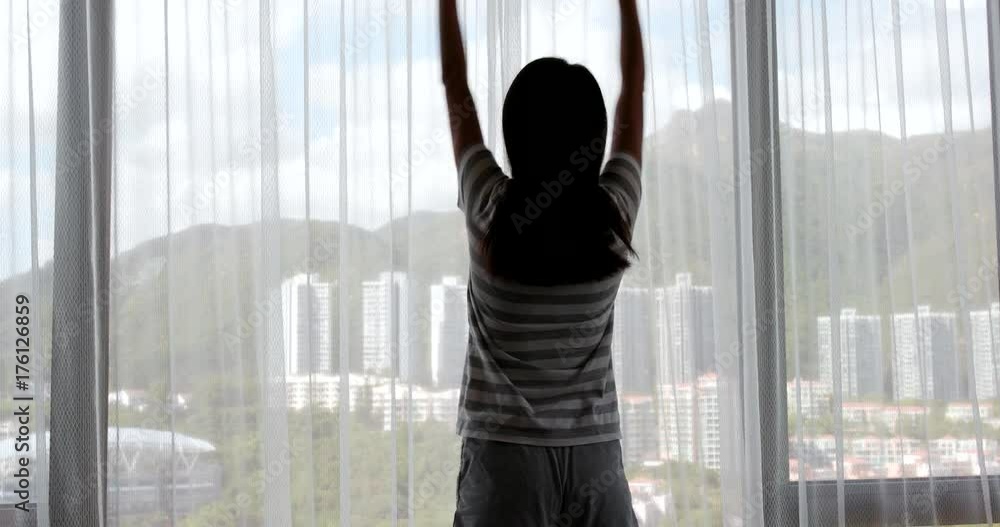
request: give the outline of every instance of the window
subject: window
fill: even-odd
[[[779,146],[781,233],[788,452],[788,504],[801,521],[816,522],[843,517],[855,522],[904,521],[911,525],[986,522],[982,499],[1000,468],[996,377],[998,292],[989,56],[976,50],[988,49],[986,2],[804,2],[779,0],[775,3],[777,131]]]
[[[35,381],[39,418],[29,437],[40,476],[31,482],[41,526],[50,508],[49,490],[74,486],[56,479],[43,445],[78,440],[54,433],[53,397],[78,394],[53,375],[53,356],[77,351],[75,336],[53,328],[60,301],[56,233],[78,227],[65,212],[67,171],[101,145],[109,146],[107,294],[86,307],[108,313],[108,481],[87,487],[95,496],[106,490],[109,525],[444,525],[453,515],[460,440],[454,432],[467,339],[467,245],[455,199],[455,173],[438,67],[435,0],[114,2],[111,83],[89,78],[70,91],[82,104],[63,105],[61,37],[89,43],[91,18],[66,16],[58,1],[28,0],[0,8],[0,26],[12,37],[0,44],[0,250],[0,334],[5,345],[16,329],[5,302],[25,291],[37,301]],[[612,348],[623,435],[622,450],[636,513],[643,525],[961,525],[1000,520],[1000,287],[997,264],[996,103],[990,80],[999,78],[1000,9],[990,0],[640,0],[648,58],[643,200],[634,240],[640,256],[619,290]],[[459,0],[472,85],[487,142],[505,166],[501,121],[504,91],[524,62],[555,54],[591,67],[613,111],[618,82],[615,2],[586,0]],[[17,502],[10,356],[0,349],[0,525]],[[82,128],[94,136],[67,151],[59,111],[85,117],[105,88],[113,95],[110,118]]]

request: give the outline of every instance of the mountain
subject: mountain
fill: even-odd
[[[915,136],[903,144],[898,138],[868,130],[834,133],[832,155],[827,155],[828,139],[822,134],[783,127],[781,149],[782,211],[786,306],[799,322],[797,343],[789,337],[788,346],[815,355],[815,315],[831,310],[830,292],[837,292],[838,305],[887,316],[921,302],[940,310],[955,310],[952,298],[957,287],[953,216],[959,220],[964,244],[962,268],[967,278],[988,273],[988,287],[995,287],[996,268],[983,270],[996,256],[992,177],[992,141],[988,131],[958,132],[952,144],[940,135]],[[352,365],[360,365],[362,342],[361,283],[389,269],[408,270],[412,307],[429,310],[429,287],[443,276],[466,277],[468,264],[462,216],[457,212],[417,212],[372,230],[323,221],[282,220],[269,235],[280,247],[262,246],[261,225],[198,225],[172,235],[149,240],[114,256],[112,288],[113,371],[125,387],[156,385],[172,365],[178,392],[193,388],[204,372],[227,372],[235,364],[256,365],[258,351],[249,335],[277,338],[259,315],[275,307],[264,291],[255,290],[267,275],[274,283],[307,270],[338,286],[332,304],[332,329],[337,348],[341,337],[348,343]],[[722,101],[711,111],[677,112],[668,125],[648,138],[643,203],[635,241],[642,265],[654,267],[653,284],[671,283],[676,273],[693,272],[695,283],[710,284],[713,234],[731,236],[732,226],[722,219],[752,187],[744,179],[733,185],[732,106]],[[42,299],[32,299],[42,315],[41,325],[51,324],[51,262],[41,267]],[[30,290],[30,276],[21,273],[0,283],[4,297]],[[413,321],[412,349],[429,354],[429,324]],[[989,291],[980,288],[971,307],[981,307]],[[954,201],[947,174],[956,174]],[[832,288],[829,278],[831,262],[838,271]],[[703,137],[717,137],[706,150]],[[908,199],[911,230],[906,229]],[[715,170],[719,178],[704,177]],[[43,338],[46,352],[52,344]]]

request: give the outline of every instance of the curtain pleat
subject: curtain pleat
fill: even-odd
[[[347,1],[341,0],[340,5],[339,30],[340,36],[339,61],[339,144],[339,165],[337,189],[339,198],[338,217],[338,276],[346,276],[348,272],[348,259],[350,243],[347,237],[349,204],[348,167],[348,141],[347,126],[349,114],[347,102],[347,27],[346,23]],[[338,409],[345,408],[350,409],[351,399],[350,373],[351,369],[350,348],[350,328],[348,315],[350,308],[348,296],[340,293],[338,311],[340,315],[338,327],[339,340],[338,395]],[[339,420],[339,481],[340,487],[338,508],[341,525],[351,525],[351,451],[350,422],[340,410]]]
[[[29,192],[31,251],[31,297],[41,299],[43,288],[40,264],[39,247],[34,241],[39,239],[39,184],[36,148],[36,130],[34,72],[31,31],[31,12],[30,7],[26,9],[26,36],[28,108],[29,170]],[[36,482],[35,490],[41,504],[35,512],[34,519],[38,525],[48,525],[50,521],[47,500],[49,469],[49,442],[35,440],[34,445],[36,452]],[[37,405],[33,408],[37,416],[36,438],[45,437],[47,428],[46,409],[44,405]],[[35,397],[44,397],[44,390],[38,389],[44,382],[48,368],[44,361],[37,361],[35,367],[38,376],[38,380],[32,390]],[[31,334],[41,335],[46,320],[44,312],[39,312],[31,320]]]
[[[93,136],[94,129],[106,134],[111,118],[112,85],[108,76],[113,69],[112,58],[111,5],[104,2],[82,4],[64,1],[60,6],[60,32],[57,160],[59,169],[55,181],[55,228],[53,268],[53,333],[51,373],[52,401],[49,499],[52,522],[63,525],[94,525],[106,520],[104,487],[106,480],[107,421],[107,380],[108,348],[106,292],[108,288],[109,176],[110,138]]]
[[[171,204],[174,191],[171,169],[172,140],[171,131],[171,80],[176,78],[171,76],[170,35],[171,30],[169,4],[163,1],[163,59],[165,76],[164,93],[164,175],[165,191],[168,202],[165,213],[167,244],[165,252],[164,273],[165,286],[162,292],[162,312],[164,316],[166,345],[165,354],[165,398],[163,402],[167,420],[166,425],[169,435],[169,440],[162,452],[159,464],[162,468],[168,491],[164,497],[167,520],[171,523],[176,521],[177,480],[176,467],[173,461],[177,451],[177,432],[175,414],[172,410],[172,404],[176,397],[175,379],[177,374],[175,355],[174,313],[176,302],[171,300],[171,293],[176,285],[173,278],[176,274],[173,270],[175,255],[174,223]],[[185,19],[180,26],[185,29],[189,26]],[[183,41],[186,50],[189,44],[189,37]],[[185,99],[189,100],[189,91]],[[189,60],[185,60],[185,64],[189,64]]]
[[[827,239],[826,255],[829,275],[834,278],[839,275],[838,260],[835,249],[838,236],[837,224],[834,216],[837,209],[837,183],[834,165],[833,106],[832,97],[829,44],[830,39],[828,30],[827,11],[827,0],[820,0],[821,32],[823,80],[822,92],[824,101],[823,113],[825,148],[823,177],[827,199],[825,220]],[[843,367],[836,366],[847,363],[841,355],[840,331],[831,330],[832,367],[832,381],[834,416],[834,422],[837,492],[837,516],[840,527],[845,527],[844,447],[843,416],[843,394],[844,390]],[[840,328],[840,314],[839,283],[831,278],[828,282],[829,298],[829,310],[832,328]]]

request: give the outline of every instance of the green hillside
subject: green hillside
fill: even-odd
[[[266,330],[247,323],[267,297],[253,286],[263,284],[262,262],[285,277],[306,271],[306,261],[321,280],[337,283],[338,298],[333,300],[334,335],[346,335],[352,364],[361,364],[361,282],[392,268],[409,271],[411,306],[427,309],[429,286],[445,275],[466,276],[467,258],[462,220],[458,212],[419,212],[371,231],[333,222],[313,221],[307,234],[305,221],[284,220],[279,227],[280,250],[262,251],[259,225],[197,226],[169,236],[147,241],[114,257],[112,297],[114,364],[128,375],[129,386],[142,386],[162,379],[170,345],[176,370],[195,373],[176,380],[178,391],[190,389],[213,356],[224,365],[220,350],[227,349],[224,334]],[[835,134],[829,166],[824,135],[783,129],[782,161],[786,301],[791,321],[794,314],[799,321],[798,348],[808,355],[815,348],[814,319],[831,309],[830,290],[837,292],[838,304],[888,316],[891,311],[911,310],[915,301],[939,310],[955,310],[956,270],[952,206],[943,136],[913,136],[905,149],[898,139],[866,130]],[[712,255],[709,243],[714,221],[707,197],[712,186],[724,183],[704,177],[708,169],[719,166],[724,180],[732,179],[731,108],[720,102],[715,113],[717,148],[701,149],[703,133],[713,133],[709,112],[676,113],[670,125],[648,138],[643,208],[635,239],[640,256],[639,266],[654,266],[653,283],[671,283],[676,273],[690,271],[698,284],[710,284]],[[959,133],[953,146],[959,195],[955,201],[964,241],[965,276],[983,275],[985,262],[996,262],[990,133]],[[923,167],[911,181],[912,246],[907,231],[905,197],[893,187],[915,166]],[[429,349],[427,317],[413,312],[414,350]],[[981,308],[995,295],[995,269],[985,270],[993,286],[982,287],[969,299],[969,308]],[[0,283],[1,291],[28,291],[29,277],[23,274]],[[716,207],[734,207],[736,193],[750,191],[746,181],[723,194]],[[248,364],[257,362],[248,338],[238,345]],[[41,283],[51,287],[51,266],[42,268]],[[884,214],[869,215],[873,203],[887,203]],[[831,259],[839,270],[831,288],[829,271]],[[930,151],[937,153],[935,163],[921,163]],[[349,306],[341,329],[340,305]],[[732,225],[716,225],[717,232],[729,232]],[[307,258],[307,235],[312,241],[311,258]],[[831,258],[829,221],[834,225]],[[890,176],[883,179],[878,174],[884,165]],[[910,272],[916,270],[914,298]],[[859,229],[867,216],[872,226]]]

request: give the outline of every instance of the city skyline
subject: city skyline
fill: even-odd
[[[835,316],[815,316],[819,375],[788,380],[789,415],[804,422],[801,438],[790,428],[790,439],[798,444],[789,465],[807,477],[821,477],[832,472],[837,447],[822,423],[834,418],[834,373],[838,370],[841,392],[839,412],[849,474],[919,474],[932,455],[960,474],[971,454],[964,438],[882,437],[872,427],[893,431],[930,420],[930,405],[945,404],[944,422],[970,422],[980,418],[988,428],[1000,430],[1000,420],[987,404],[973,412],[968,390],[973,384],[981,400],[996,395],[996,377],[993,372],[1000,340],[1000,304],[994,302],[989,309],[969,311],[973,337],[971,348],[977,373],[974,384],[959,381],[963,370],[956,355],[955,314],[918,306],[917,313],[893,313],[889,319],[846,306]],[[712,287],[695,284],[691,273],[677,273],[672,284],[662,287],[621,286],[615,305],[616,325],[612,346],[621,417],[623,453],[628,464],[683,460],[716,471],[721,465],[721,437],[719,407],[719,378],[716,372]],[[468,337],[467,284],[464,278],[446,274],[427,286],[426,307],[409,303],[413,283],[405,273],[382,273],[376,279],[362,282],[363,363],[361,371],[352,370],[346,380],[353,413],[362,408],[387,432],[398,422],[434,422],[449,426],[457,414]],[[288,408],[300,410],[308,406],[337,410],[344,381],[338,373],[321,368],[311,373],[291,367],[286,382]],[[301,275],[288,281],[287,290],[299,294],[288,299],[301,305],[310,286],[314,302],[332,298],[334,284],[313,281],[308,286]],[[289,365],[302,364],[303,323],[288,323]],[[422,350],[406,339],[420,322],[428,325],[428,350]],[[311,325],[329,325],[329,309],[313,309]],[[392,370],[393,345],[397,350],[398,370]]]
[[[836,318],[822,313],[815,317],[817,377],[803,376],[834,386],[833,364],[838,358],[842,397],[846,400],[885,396],[900,400],[927,399],[956,400],[969,397],[973,388],[980,397],[993,397],[997,393],[1000,344],[1000,303],[994,302],[989,309],[973,309],[968,312],[971,340],[968,346],[975,372],[974,381],[968,378],[968,367],[959,354],[956,314],[918,305],[916,320],[912,312],[892,313],[890,326],[879,314],[866,314],[851,306],[843,307]],[[467,342],[468,322],[466,307],[467,285],[464,278],[446,274],[426,287],[427,295],[415,295],[427,305],[414,305],[409,299],[412,285],[406,273],[380,272],[377,279],[361,281],[361,362],[352,361],[351,373],[413,375],[415,382],[436,386],[453,386],[460,382]],[[691,272],[677,273],[672,284],[665,287],[621,286],[615,303],[616,329],[611,343],[617,381],[630,392],[650,392],[657,380],[683,384],[715,370],[716,343],[713,328],[713,287],[694,284]],[[333,337],[332,307],[340,285],[300,274],[285,280],[282,285],[283,342],[287,375],[334,372],[338,353]],[[426,331],[426,350],[416,337]],[[305,368],[311,353],[314,366]],[[831,329],[838,324],[836,339]]]

